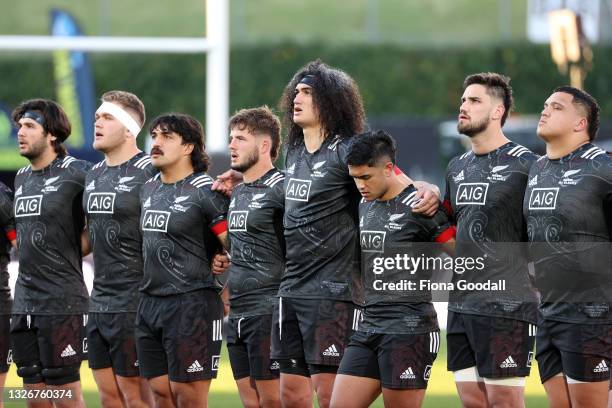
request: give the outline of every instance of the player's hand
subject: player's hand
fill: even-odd
[[[212,191],[218,191],[223,194],[230,196],[234,187],[239,184],[243,181],[243,174],[231,169],[219,175],[218,175],[212,186]]]
[[[216,275],[220,275],[224,273],[229,267],[230,263],[230,258],[228,253],[224,251],[224,252],[216,254],[213,259],[212,266],[212,273]]]
[[[417,191],[415,203],[412,208],[413,212],[430,217],[434,215],[438,209],[440,204],[439,197],[439,189],[434,185],[428,184],[430,183],[420,182]]]

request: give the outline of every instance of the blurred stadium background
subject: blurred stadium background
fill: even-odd
[[[567,7],[580,17],[583,34],[579,58],[571,64],[587,75],[583,87],[598,99],[602,109],[602,124],[598,144],[612,151],[612,11],[612,0],[353,0],[347,1],[231,0],[229,6],[230,54],[229,87],[229,111],[266,104],[275,108],[284,86],[299,67],[315,57],[343,69],[356,79],[363,95],[370,127],[388,129],[398,141],[400,166],[412,177],[441,184],[447,160],[468,146],[456,133],[455,122],[464,77],[473,72],[496,71],[511,76],[517,106],[505,130],[509,137],[541,153],[544,147],[534,134],[542,103],[555,87],[570,82],[569,75],[551,58],[549,12]],[[95,161],[102,158],[90,148],[94,117],[82,114],[96,108],[99,95],[112,88],[134,92],[146,103],[148,120],[165,111],[183,111],[205,120],[206,54],[111,53],[25,52],[0,50],[0,179],[11,186],[15,171],[27,162],[16,153],[16,133],[10,122],[10,111],[22,100],[38,97],[57,99],[71,112],[74,128],[70,148],[73,155]],[[20,0],[0,0],[0,35],[50,35],[53,23],[62,24],[73,18],[78,26],[56,26],[55,32],[79,32],[87,36],[198,37],[206,36],[206,0]],[[424,405],[430,407],[450,407],[459,405],[451,375],[445,371],[445,349],[440,350]],[[241,406],[226,357],[217,380],[212,383],[210,406]],[[528,407],[547,406],[534,368],[526,390]],[[99,406],[95,385],[85,363],[82,373],[88,406]],[[212,174],[225,170],[225,158],[218,156],[213,164]],[[7,386],[21,386],[12,366]],[[71,65],[89,65],[90,72],[72,70]],[[227,134],[214,134],[207,137],[226,138]],[[139,141],[145,149],[145,137],[141,135]],[[15,265],[11,265],[13,281],[15,277]]]

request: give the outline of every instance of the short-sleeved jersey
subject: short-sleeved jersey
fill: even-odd
[[[227,230],[226,216],[229,202],[227,197],[211,190],[213,180],[206,173],[194,173],[172,184],[163,183],[159,174],[145,183],[141,190],[141,215],[140,224],[143,240],[144,276],[141,291],[148,295],[159,296],[175,295],[215,286],[210,264],[213,256],[220,248],[220,243],[215,236]]]
[[[11,296],[9,284],[8,264],[10,261],[10,255],[11,241],[16,239],[16,235],[13,211],[13,192],[7,186],[0,182],[0,314],[11,314]]]
[[[365,299],[365,307],[363,320],[359,325],[360,330],[384,333],[425,333],[438,329],[435,310],[431,301],[431,291],[420,289],[420,281],[429,279],[431,271],[425,269],[412,273],[406,269],[399,269],[394,266],[390,269],[381,267],[377,260],[408,256],[412,258],[422,257],[424,251],[437,255],[430,242],[446,242],[455,236],[455,228],[450,223],[445,212],[441,208],[432,218],[413,213],[411,205],[415,202],[417,190],[410,184],[400,194],[388,201],[366,201],[362,199],[359,206],[359,222],[363,288]],[[414,282],[414,289],[409,287],[409,282]],[[376,263],[380,268],[374,268]]]
[[[142,280],[143,271],[142,248],[142,239],[140,227],[140,191],[143,184],[158,171],[152,167],[150,157],[141,151],[129,160],[117,166],[108,166],[105,161],[99,162],[87,173],[85,190],[83,198],[83,207],[87,217],[89,235],[93,253],[95,272],[89,307],[89,312],[135,312],[139,298],[138,288]]]
[[[612,158],[594,144],[587,143],[562,158],[553,160],[543,157],[535,163],[531,170],[523,208],[525,218],[527,222],[530,245],[530,253],[534,261],[537,285],[541,292],[540,312],[546,319],[575,323],[612,323],[612,254],[610,250],[612,238]]]
[[[485,268],[476,272],[452,275],[454,282],[460,279],[478,283],[505,281],[506,289],[503,293],[482,291],[453,291],[449,300],[449,310],[478,315],[506,317],[535,323],[537,316],[537,296],[529,275],[527,255],[523,244],[527,239],[526,224],[522,216],[522,203],[530,167],[539,157],[526,148],[513,142],[509,142],[487,154],[477,155],[470,151],[452,159],[447,167],[445,197],[444,204],[457,226],[457,257],[483,257]]]
[[[259,179],[250,183],[243,183],[234,189],[229,207],[228,218],[228,227],[231,246],[231,265],[229,271],[230,315],[236,317],[245,317],[272,313],[285,265],[285,256],[284,233],[282,224],[284,208],[284,175],[276,169],[272,169]]]
[[[285,181],[285,206],[284,223],[287,252],[286,259],[286,271],[282,280],[279,294],[286,297],[319,298],[342,300],[352,300],[351,287],[359,278],[359,259],[357,213],[359,195],[354,182],[349,174],[346,159],[352,138],[337,136],[327,138],[315,153],[308,152],[303,142],[288,148],[285,157],[286,174]]]
[[[81,237],[85,221],[82,205],[82,198],[86,174],[92,164],[69,156],[58,157],[45,169],[33,170],[28,166],[18,171],[15,180],[14,214],[16,223],[19,260],[19,275],[16,283],[13,313],[49,315],[54,314],[82,314],[87,312],[88,294],[83,278],[82,267]]]

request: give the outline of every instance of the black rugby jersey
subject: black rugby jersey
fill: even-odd
[[[92,164],[69,156],[57,157],[46,169],[32,170],[30,165],[18,171],[15,180],[14,214],[16,223],[19,261],[19,273],[16,284],[13,314],[82,314],[87,312],[88,294],[83,278],[82,267],[81,234],[84,227],[84,215],[82,207],[82,198],[86,174]]]
[[[231,263],[229,271],[230,316],[243,317],[272,313],[285,263],[285,249],[282,223],[284,208],[284,174],[273,168],[260,178],[250,183],[242,183],[234,189],[228,211],[228,228],[231,245]]]
[[[13,211],[13,192],[7,186],[0,182],[0,314],[9,314],[11,311],[11,294],[9,284],[8,264],[10,260],[11,241],[15,239],[16,235]]]
[[[365,308],[362,321],[359,325],[359,330],[386,333],[425,333],[438,329],[435,310],[431,301],[431,291],[421,288],[420,281],[429,279],[431,271],[425,267],[412,274],[410,270],[395,265],[390,269],[380,260],[401,257],[421,258],[439,255],[430,242],[445,242],[454,237],[455,229],[450,223],[445,212],[440,208],[432,218],[412,213],[412,207],[417,191],[412,184],[403,190],[400,194],[388,201],[367,201],[362,199],[359,206],[359,220],[363,283],[365,299]],[[412,282],[415,286],[410,288],[407,283]]]
[[[537,318],[536,293],[530,278],[526,253],[523,242],[527,241],[526,224],[522,216],[522,204],[530,167],[539,157],[526,148],[513,142],[509,142],[493,151],[482,155],[477,155],[470,151],[452,159],[447,168],[444,206],[452,215],[457,228],[457,257],[485,258],[485,269],[452,276],[454,282],[460,279],[479,283],[505,281],[506,289],[503,293],[482,291],[453,291],[449,303],[449,310],[479,315],[507,317],[535,323]]]
[[[229,199],[220,193],[211,191],[213,180],[206,173],[194,173],[172,184],[164,184],[159,174],[145,183],[141,190],[141,215],[140,224],[143,239],[144,279],[140,290],[148,295],[163,296],[180,294],[204,288],[214,288],[215,284],[210,265],[214,254],[222,247],[215,236],[227,230],[226,217]]]
[[[152,167],[150,157],[141,151],[129,160],[117,166],[108,166],[105,161],[99,162],[87,173],[83,203],[88,222],[88,230],[92,248],[95,268],[93,287],[90,299],[89,312],[135,312],[139,300],[138,289],[143,277],[142,240],[140,225],[140,191],[143,184],[158,171]]]
[[[289,147],[285,156],[285,203],[284,224],[287,253],[286,258],[286,270],[281,283],[279,294],[288,297],[351,300],[353,295],[357,301],[360,295],[351,292],[359,279],[359,259],[357,213],[357,208],[360,196],[353,180],[349,174],[346,159],[352,138],[336,136],[327,138],[316,152],[308,153],[302,140],[298,145]]]
[[[535,163],[531,170],[523,208],[528,227],[531,255],[534,259],[537,285],[542,295],[540,311],[546,319],[575,323],[612,322],[612,253],[611,249],[612,233],[612,159],[605,151],[588,142],[560,159],[550,159],[543,157]]]

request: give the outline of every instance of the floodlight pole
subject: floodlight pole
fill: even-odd
[[[207,39],[212,44],[207,56],[206,105],[206,150],[212,154],[226,153],[227,149],[228,133],[227,129],[229,106],[229,0],[206,0],[206,19]]]

